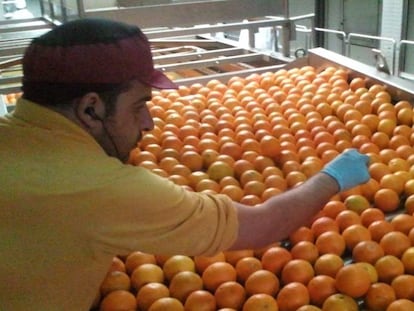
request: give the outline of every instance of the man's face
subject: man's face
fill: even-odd
[[[104,120],[104,131],[102,135],[106,137],[103,146],[109,155],[114,156],[124,162],[128,160],[129,154],[132,149],[136,147],[138,142],[142,139],[143,131],[149,131],[153,129],[154,125],[153,121],[147,106],[147,102],[151,99],[152,88],[148,86],[144,85],[137,81],[132,81],[130,89],[120,94],[117,99],[114,113],[108,116]]]

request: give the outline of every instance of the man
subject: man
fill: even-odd
[[[241,249],[261,247],[286,237],[293,230],[309,221],[334,194],[368,180],[367,158],[354,150],[341,155],[323,170],[301,186],[275,197],[255,208],[236,203],[221,194],[215,196],[186,191],[181,187],[142,168],[125,164],[129,154],[145,132],[154,128],[146,103],[151,97],[152,88],[175,88],[175,84],[158,71],[154,70],[149,43],[141,31],[135,26],[99,19],[80,19],[60,26],[33,41],[26,51],[23,61],[23,98],[18,101],[14,112],[0,120],[0,170],[1,174],[0,201],[0,310],[88,310],[114,256],[138,250],[155,254],[211,255],[225,249]]]

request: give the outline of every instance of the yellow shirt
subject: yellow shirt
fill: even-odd
[[[238,227],[236,212],[230,199],[221,195],[213,196],[187,191],[171,182],[143,168],[123,164],[115,158],[109,157],[88,133],[63,116],[37,104],[21,99],[17,104],[14,113],[0,119],[0,311],[36,310],[43,311],[66,310],[73,311],[88,310],[114,256],[137,250],[154,254],[213,254],[230,246],[235,240]]]

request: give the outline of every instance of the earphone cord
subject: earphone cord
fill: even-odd
[[[102,123],[103,128],[105,133],[111,142],[115,150],[117,157],[118,158],[120,159],[120,153],[114,140],[112,136],[107,129],[107,128],[103,119],[100,119]]]

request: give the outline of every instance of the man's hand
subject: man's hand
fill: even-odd
[[[368,169],[369,156],[360,153],[355,149],[350,149],[338,156],[326,165],[322,170],[322,172],[327,174],[336,180],[338,184],[341,192],[354,187],[360,184],[368,181],[370,177]]]

